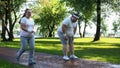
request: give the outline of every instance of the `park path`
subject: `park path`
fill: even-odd
[[[16,63],[27,66],[30,68],[120,68],[120,65],[118,65],[102,62],[93,61],[81,59],[80,58],[75,60],[66,61],[62,60],[62,56],[48,54],[35,52],[35,54],[36,64],[31,66],[28,65],[28,52],[23,53],[23,55],[22,55],[19,63],[17,62],[15,58],[16,58],[16,54],[18,50],[18,49],[9,48],[1,47],[0,48],[0,58],[2,58],[10,61],[14,63]]]

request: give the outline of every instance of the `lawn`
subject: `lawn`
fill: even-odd
[[[18,64],[12,63],[11,62],[6,60],[0,59],[0,68],[29,68],[25,66],[23,66]]]
[[[74,43],[75,47],[74,45],[75,49],[75,54],[80,58],[84,59],[97,61],[108,62],[113,63],[120,64],[120,38],[101,38],[101,40],[96,42],[90,42],[94,39],[92,38],[75,38]],[[38,39],[34,39],[36,40],[35,43],[35,48],[36,52],[39,52],[52,54],[59,55],[63,55],[61,50],[62,48],[62,46],[59,39],[57,38],[40,38]],[[20,39],[14,39],[14,41],[12,42],[0,42],[0,46],[9,47],[16,48],[20,48]]]

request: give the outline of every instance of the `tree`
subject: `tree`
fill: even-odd
[[[115,34],[116,34],[119,28],[120,24],[119,20],[118,22],[113,22],[113,30]]]
[[[101,34],[105,35],[104,36],[105,38],[107,31],[107,26],[102,19],[101,26]]]
[[[107,4],[107,5],[111,6],[111,8],[115,11],[120,10],[119,4],[120,2],[119,0],[111,0],[113,1],[107,0],[97,0],[97,28],[94,40],[92,41],[98,41],[100,38],[101,33],[100,35],[101,23],[101,3]],[[117,8],[117,6],[118,6],[118,7]]]
[[[100,34],[101,22],[101,0],[97,0],[97,28],[94,40],[92,41],[98,41],[100,38]]]
[[[3,3],[0,9],[0,11],[2,22],[2,34],[1,34],[3,41],[12,41],[14,37],[13,36],[13,29],[15,24],[18,18],[17,15],[16,11],[17,12],[18,11],[20,6],[24,1],[25,0],[18,1],[20,0],[14,0],[16,1],[12,0],[8,0],[4,1],[1,1],[1,3]],[[6,35],[6,31],[7,32],[9,37],[7,40]],[[14,16],[12,16],[13,13]],[[9,26],[9,27],[8,28],[8,26]]]
[[[66,11],[65,5],[62,3],[61,4],[59,0],[47,0],[43,2],[41,3],[43,3],[40,8],[37,8],[34,10],[38,9],[36,10],[40,9],[39,14],[38,12],[38,16],[35,17],[35,20],[36,24],[40,25],[39,26],[39,30],[42,36],[45,37],[54,37],[55,36],[55,32],[60,24],[60,23],[63,19],[65,17]]]
[[[6,31],[4,21],[5,12],[4,7],[5,9],[5,2],[1,1],[0,2],[0,7],[1,5],[0,10],[0,18],[2,21],[2,29],[1,38],[3,38],[3,40],[6,40],[5,35],[5,31],[6,33],[5,29]]]

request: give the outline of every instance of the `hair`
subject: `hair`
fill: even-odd
[[[27,8],[24,13],[22,17],[22,18],[26,16],[27,11],[31,9],[29,9]],[[19,21],[19,25],[21,22],[21,18]]]
[[[76,16],[79,18],[79,14],[77,13],[73,13],[72,15],[73,17]]]

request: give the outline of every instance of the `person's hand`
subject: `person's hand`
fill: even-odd
[[[68,40],[68,38],[66,34],[63,34],[65,40]]]
[[[74,40],[74,36],[72,36],[72,40]]]
[[[63,39],[68,40],[68,37],[66,36],[63,37],[65,38]]]
[[[31,29],[28,29],[29,34],[30,33],[34,33],[35,32]]]
[[[31,33],[35,33],[33,30]]]

